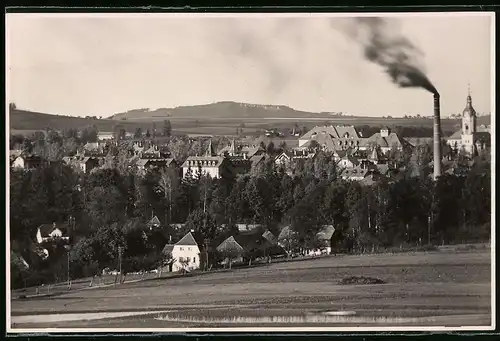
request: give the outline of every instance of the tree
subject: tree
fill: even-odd
[[[275,155],[276,150],[273,141],[270,141],[267,146],[266,149],[267,153],[270,155]]]
[[[134,138],[142,138],[142,129],[141,127],[137,127],[135,132],[134,134]]]
[[[122,124],[116,124],[113,129],[114,133],[115,140],[119,141],[125,139],[126,135],[126,131]]]
[[[298,241],[303,248],[315,249],[318,246],[316,236],[321,228],[321,222],[318,214],[317,213],[317,208],[311,197],[302,200],[292,208],[289,213],[289,217],[291,224],[291,229],[295,234]]]
[[[125,211],[126,201],[119,189],[114,186],[111,186],[106,188],[102,187],[94,187],[89,194],[89,199],[86,205],[86,211],[92,219],[95,227],[100,226],[123,220]]]
[[[320,150],[321,147],[319,143],[315,140],[311,140],[310,143],[309,148],[312,150],[316,151]]]
[[[349,225],[348,236],[353,239],[357,250],[360,250],[362,247],[362,232],[366,229],[367,225],[367,215],[365,198],[363,196],[362,189],[359,183],[355,182],[351,182],[346,197],[346,212],[349,218]]]
[[[169,168],[167,169],[161,169],[159,173],[158,183],[156,189],[163,194],[164,205],[168,206],[168,219],[165,219],[165,222],[172,223],[172,208],[178,192],[177,191],[180,185],[180,180],[176,173],[174,169]]]
[[[172,130],[172,126],[170,120],[164,120],[163,125],[163,136],[168,137],[172,136],[171,135]]]
[[[80,140],[82,144],[84,144],[88,142],[97,142],[98,140],[98,132],[97,128],[94,124],[93,126],[89,126],[85,128],[81,131],[81,135]]]

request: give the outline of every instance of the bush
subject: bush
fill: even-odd
[[[376,278],[360,276],[349,276],[351,277],[346,277],[339,281],[338,284],[341,285],[357,285],[376,284],[385,284],[386,282],[380,279]]]

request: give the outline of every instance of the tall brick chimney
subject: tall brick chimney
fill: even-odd
[[[437,180],[438,177],[441,176],[441,159],[442,161],[441,152],[441,137],[440,114],[440,98],[439,94],[434,94],[434,114],[433,135],[434,157],[434,180]]]

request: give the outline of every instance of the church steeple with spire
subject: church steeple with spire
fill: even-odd
[[[205,156],[208,157],[217,156],[217,154],[215,152],[214,148],[212,144],[212,140],[210,138],[209,143],[209,144],[206,151]]]
[[[470,153],[474,152],[475,139],[475,135],[477,130],[477,126],[476,121],[477,121],[476,112],[472,104],[472,99],[470,89],[470,83],[468,86],[468,93],[466,106],[462,114],[462,144],[466,151]]]

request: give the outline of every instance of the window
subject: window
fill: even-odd
[[[182,247],[180,247],[180,251],[184,251],[184,248]]]
[[[179,257],[179,262],[183,262],[184,258],[183,257]]]
[[[193,261],[193,263],[196,263],[196,258],[194,256]]]
[[[191,251],[191,247],[188,247],[188,251]]]
[[[191,262],[190,261],[190,257],[187,257],[186,260],[187,263]]]

